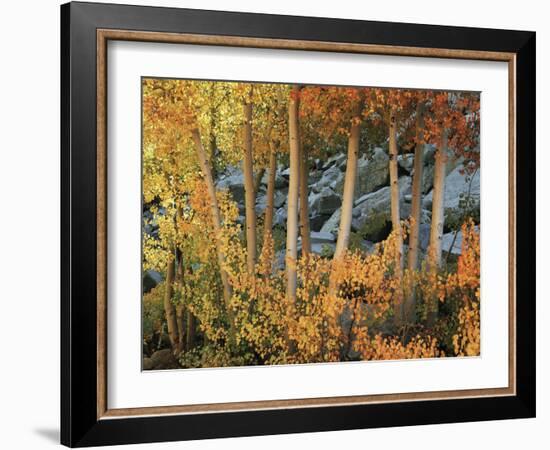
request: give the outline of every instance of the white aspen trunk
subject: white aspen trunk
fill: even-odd
[[[357,114],[353,117],[348,140],[348,149],[341,210],[341,215],[337,240],[335,251],[333,257],[333,261],[337,261],[344,253],[348,248],[351,229],[352,216],[355,188],[356,183],[357,165],[359,150],[361,124],[359,114],[360,112],[358,107]],[[336,295],[338,287],[332,277],[330,278],[328,291],[330,295]],[[352,322],[347,336],[351,336],[351,331],[353,326]]]
[[[418,266],[419,242],[419,234],[421,215],[422,185],[423,174],[424,144],[422,137],[424,129],[424,105],[421,101],[417,106],[416,113],[416,143],[414,157],[414,173],[412,185],[411,221],[409,239],[408,268],[411,274],[417,270]],[[410,292],[405,302],[404,310],[405,318],[408,322],[415,322],[416,296],[414,290],[414,282],[411,281]]]
[[[265,237],[268,233],[271,234],[272,232],[274,209],[274,202],[275,186],[277,163],[277,157],[275,151],[271,148],[269,164],[269,176],[267,186],[267,191],[266,208],[264,222],[264,246],[265,244]]]
[[[438,150],[435,156],[434,177],[434,183],[432,205],[432,219],[430,233],[430,240],[429,244],[430,250],[430,267],[439,268],[441,264],[441,247],[444,225],[444,201],[446,166],[448,158],[447,149],[447,132],[443,130],[441,146]]]
[[[295,303],[296,299],[297,279],[297,270],[296,266],[297,260],[298,217],[299,184],[300,166],[299,124],[298,120],[299,102],[299,94],[300,90],[298,86],[293,86],[289,102],[289,131],[290,169],[287,216],[286,264],[287,284],[287,297],[290,303]]]
[[[164,302],[163,303],[167,324],[168,333],[173,352],[176,353],[179,348],[179,344],[178,327],[176,314],[176,310],[172,302],[173,292],[173,286],[175,271],[175,263],[173,257],[167,264],[165,284]]]
[[[310,225],[309,217],[308,198],[308,178],[309,174],[308,161],[308,152],[305,150],[300,141],[300,148],[301,152],[300,159],[300,175],[299,179],[300,183],[299,204],[300,210],[300,232],[302,247],[302,255],[309,255],[311,252]]]
[[[432,204],[432,217],[431,222],[428,261],[428,270],[433,271],[437,271],[441,265],[442,241],[444,225],[444,201],[445,187],[446,167],[448,159],[447,142],[447,130],[443,128],[440,147],[435,155],[434,178],[434,182]],[[433,299],[428,316],[428,324],[433,325],[438,315],[438,303],[437,299]]]
[[[216,189],[212,175],[210,163],[201,140],[199,129],[192,130],[192,136],[195,146],[201,170],[203,174],[207,186],[210,199],[211,214],[214,231],[217,237],[221,232],[221,216],[216,195]],[[226,272],[223,267],[225,259],[223,252],[220,245],[216,245],[217,255],[224,295],[224,301],[230,324],[230,341],[234,341],[235,332],[233,315],[230,304],[232,293],[232,289]]]
[[[243,105],[244,117],[243,135],[244,147],[243,169],[245,193],[246,227],[247,261],[247,267],[250,274],[254,273],[256,258],[256,224],[255,201],[255,186],[253,170],[252,141],[252,104],[248,102]]]
[[[361,126],[359,117],[354,117],[350,130],[350,134],[348,140],[348,148],[346,169],[342,199],[341,214],[337,242],[334,254],[334,260],[339,259],[348,247],[351,229],[353,204],[355,190],[360,138],[360,130]]]
[[[394,111],[390,111],[389,126],[389,170],[390,180],[392,229],[395,236],[396,253],[395,274],[399,281],[402,281],[403,261],[403,238],[400,220],[400,196],[398,178],[398,164],[397,159],[398,155],[397,142],[397,128],[396,119]],[[403,321],[403,299],[402,290],[398,288],[394,305],[394,315],[396,323],[399,324]]]

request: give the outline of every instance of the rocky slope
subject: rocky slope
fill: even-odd
[[[367,251],[373,248],[374,244],[385,239],[391,231],[390,193],[387,154],[382,148],[376,148],[369,157],[364,155],[359,158],[358,163],[352,226],[357,245]],[[315,160],[311,162],[309,176],[309,203],[312,252],[330,257],[335,247],[340,218],[340,211],[346,166],[346,155],[340,152],[325,161]],[[442,245],[443,251],[448,252],[451,247],[451,254],[460,254],[461,233],[450,229],[458,227],[463,213],[465,199],[469,197],[468,208],[479,216],[480,186],[479,170],[471,177],[465,176],[461,160],[448,163],[444,200],[446,227]],[[420,245],[422,252],[426,251],[429,239],[433,190],[434,147],[428,145],[425,151],[422,189],[423,193],[420,233]],[[412,196],[411,192],[414,157],[413,153],[398,155],[401,219],[406,219],[410,216]],[[279,164],[276,175],[274,226],[284,233],[286,229],[289,168]],[[239,206],[240,214],[239,220],[244,226],[244,181],[240,167],[228,167],[217,179],[217,189],[228,189]],[[268,173],[261,180],[256,203],[256,211],[259,217],[265,212]],[[144,285],[156,285],[161,277],[156,273],[146,273]],[[279,248],[277,253],[278,267],[284,266],[284,249]],[[154,236],[157,230],[149,225],[145,232]],[[145,216],[151,213],[144,211]]]
[[[386,238],[391,229],[390,192],[388,170],[388,155],[382,148],[376,148],[370,157],[363,156],[359,159],[353,212],[352,231],[363,239],[363,244],[367,247]],[[324,161],[316,160],[311,163],[309,175],[309,199],[310,223],[312,234],[312,250],[317,253],[322,253],[335,246],[340,218],[340,211],[346,164],[346,154],[340,153]],[[469,208],[479,210],[480,180],[479,171],[472,177],[466,177],[460,160],[450,162],[447,171],[444,203],[446,221],[455,224],[462,214],[461,204],[467,196],[470,200]],[[434,155],[435,149],[428,145],[425,152],[423,178],[422,223],[420,231],[421,247],[425,250],[428,243],[431,214]],[[406,220],[409,216],[411,208],[411,194],[414,154],[399,155],[399,176],[401,217]],[[274,225],[284,230],[286,226],[289,168],[279,165],[276,176],[276,185]],[[228,189],[238,203],[241,214],[240,221],[244,223],[244,183],[240,168],[229,168],[218,178],[217,185],[219,189]],[[267,173],[262,180],[257,197],[256,210],[259,215],[263,214],[266,203]],[[460,253],[460,233],[455,239],[453,231],[443,235],[443,250],[447,252],[454,239],[453,253]]]

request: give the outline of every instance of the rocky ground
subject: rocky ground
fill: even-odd
[[[387,237],[391,230],[391,218],[388,155],[382,148],[376,148],[368,157],[364,155],[359,158],[353,211],[352,230],[361,247],[367,251]],[[324,161],[318,160],[311,161],[309,176],[309,204],[312,251],[329,257],[335,248],[340,216],[340,210],[347,158],[345,153],[339,153]],[[451,160],[448,164],[444,199],[446,228],[443,238],[443,251],[448,252],[452,244],[451,254],[459,255],[461,246],[461,233],[451,229],[459,227],[464,199],[470,197],[470,210],[477,210],[479,216],[480,176],[478,170],[471,179],[465,175],[462,160]],[[425,150],[422,188],[423,194],[420,233],[420,247],[425,253],[428,243],[430,230],[435,148],[428,145]],[[398,155],[399,170],[400,204],[401,218],[406,219],[410,216],[414,153]],[[279,164],[276,175],[274,227],[284,232],[286,228],[289,168]],[[217,188],[229,190],[239,206],[240,214],[239,221],[244,224],[245,209],[244,204],[245,193],[243,175],[240,167],[229,167],[217,178]],[[263,176],[257,197],[256,208],[259,217],[265,212],[268,173]],[[160,274],[147,272],[145,282],[153,286],[160,281]],[[284,265],[284,249],[279,248],[277,254],[278,266]],[[147,233],[154,234],[156,230],[148,228]]]
[[[370,157],[362,156],[359,160],[353,213],[352,230],[363,239],[363,244],[367,249],[375,243],[385,239],[391,230],[390,194],[387,153],[382,148],[376,148]],[[324,161],[316,160],[312,162],[309,175],[309,198],[310,224],[312,232],[312,251],[320,254],[334,248],[340,219],[340,210],[346,166],[346,154],[340,153]],[[444,202],[446,223],[456,223],[462,213],[459,202],[469,194],[471,201],[470,208],[479,209],[480,178],[478,171],[470,181],[463,172],[463,167],[460,160],[450,162],[447,173]],[[421,246],[424,251],[428,243],[430,226],[434,160],[434,148],[428,145],[425,153],[422,188],[423,192],[420,238]],[[410,214],[412,197],[411,193],[414,157],[412,153],[398,156],[401,218],[406,220]],[[279,165],[276,176],[276,185],[274,225],[283,229],[286,227],[289,168]],[[244,182],[240,168],[228,168],[219,178],[217,185],[219,189],[228,189],[238,203],[241,213],[240,221],[244,223]],[[448,251],[453,241],[452,253],[460,254],[460,231],[455,240],[453,231],[447,229],[443,239],[443,251]],[[256,207],[258,215],[263,214],[266,202],[267,173],[263,178],[257,197]]]

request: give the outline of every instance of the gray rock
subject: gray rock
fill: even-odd
[[[331,188],[325,187],[319,192],[312,192],[309,196],[309,208],[311,216],[327,215],[332,214],[335,210],[339,208],[341,204],[341,200],[340,196],[335,193]]]
[[[330,216],[330,214],[325,214],[321,215],[318,215],[310,216],[309,220],[310,222],[310,229],[314,231],[320,231],[321,228],[328,219]]]
[[[414,163],[414,156],[413,152],[408,154],[404,154],[398,155],[398,165],[407,172],[411,173]]]
[[[324,164],[322,165],[322,169],[327,169],[331,167],[337,166],[341,168],[341,170],[345,170],[345,163],[347,159],[347,155],[343,153],[338,153],[328,158]]]
[[[364,156],[358,159],[357,176],[355,194],[355,198],[358,198],[366,194],[373,192],[379,188],[388,184],[389,180],[389,173],[388,166],[389,158],[382,148],[376,148],[371,158],[369,159]],[[337,189],[340,194],[343,190],[343,183]]]
[[[428,223],[421,223],[419,229],[419,245],[422,250],[426,251],[428,247],[429,244],[430,234],[431,225]]]
[[[267,200],[267,196],[263,195],[258,195],[256,199],[256,205],[255,209],[256,213],[258,216],[264,213],[265,211]]]
[[[452,254],[456,255],[460,255],[462,250],[462,231],[457,231],[456,238],[453,245],[453,240],[456,232],[445,233],[442,237],[442,251],[446,253],[450,252]],[[479,232],[479,226],[476,226],[475,229],[478,234]]]
[[[288,167],[280,172],[280,175],[286,180],[288,180],[290,177],[290,168]]]
[[[159,272],[152,270],[148,270],[143,273],[143,289],[144,293],[148,292],[156,286],[163,280],[162,276]]]
[[[273,204],[275,209],[282,207],[285,203],[287,199],[287,194],[286,196],[287,188],[282,190],[276,190],[274,193],[274,200]],[[256,214],[259,215],[264,214],[267,204],[267,195],[258,195],[256,202]]]
[[[285,179],[282,175],[280,171],[276,171],[275,182],[275,188],[277,189],[281,189],[287,187],[288,185],[287,179]],[[267,186],[268,181],[269,177],[269,170],[267,170],[262,178],[261,183],[262,185]]]
[[[429,165],[433,165],[435,162],[435,156],[436,148],[434,145],[430,144],[426,144],[424,148],[424,158],[423,158],[425,166]]]
[[[451,243],[452,245],[455,233],[453,232],[444,234],[442,238],[442,252],[448,253],[450,248],[450,253],[456,255],[461,255],[461,249],[462,235],[460,231],[459,231],[453,246],[451,250]]]
[[[143,213],[143,231],[150,236],[156,239],[159,237],[159,228],[158,223],[157,216],[163,216],[167,213],[164,207],[159,207],[157,213],[158,214],[154,214],[147,208]]]
[[[316,171],[310,171],[308,175],[308,186],[310,189],[316,186],[316,185],[322,177],[323,173],[323,172],[318,170]]]
[[[384,205],[390,203],[391,189],[389,186],[383,188],[371,193],[366,194],[360,197],[353,202],[357,206],[366,201],[382,202]],[[405,176],[404,177],[400,177],[398,181],[399,185],[400,194],[400,198],[404,201],[404,197],[411,192],[412,181],[411,177]]]
[[[274,208],[278,208],[282,207],[285,203],[287,199],[288,189],[283,189],[281,190],[276,190],[274,194]]]
[[[142,370],[149,370],[153,369],[153,361],[149,358],[144,356],[142,366]]]
[[[337,166],[332,166],[323,172],[321,178],[315,183],[310,185],[313,192],[317,193],[321,192],[324,188],[330,188],[337,191],[341,183],[343,185],[344,174],[340,170]]]
[[[336,246],[336,244],[333,237],[333,241],[317,242],[311,241],[311,252],[322,256],[331,257],[334,253]],[[297,247],[299,254],[302,250],[302,245],[301,238],[298,238],[298,243]],[[283,260],[284,262],[284,257]]]
[[[324,233],[325,232],[333,234],[333,236],[337,236],[340,220],[341,214],[341,210],[339,207],[329,218],[323,225],[320,230],[320,231]]]
[[[457,218],[460,213],[459,208],[461,198],[466,198],[470,185],[469,177],[465,174],[461,174],[464,165],[460,164],[449,173],[445,180],[444,209],[445,207],[445,220],[452,220]],[[471,180],[470,198],[475,207],[479,208],[480,196],[480,175],[478,170]],[[423,207],[427,209],[431,209],[433,198],[433,189],[423,198]]]
[[[221,179],[233,176],[238,175],[242,172],[242,168],[240,165],[232,166],[233,165],[229,165],[225,167],[225,168],[220,174],[220,179]]]
[[[312,231],[310,234],[311,244],[318,243],[332,243],[336,240],[333,234],[329,232],[320,232]]]
[[[231,193],[233,198],[236,202],[240,203],[244,201],[245,193],[243,177],[242,173],[235,173],[235,174],[221,178],[217,184],[218,189],[227,190]]]
[[[356,205],[352,212],[352,229],[360,231],[365,238],[377,241],[385,238],[391,228],[391,188],[387,186],[375,192],[360,197],[355,203]],[[410,204],[404,202],[404,195],[410,191],[411,181],[410,177],[402,177],[399,179],[400,191],[400,211],[401,219],[406,219],[410,214]]]
[[[430,191],[433,187],[434,171],[434,165],[432,164],[433,165],[428,165],[424,166],[423,170],[422,183],[422,193],[425,194]]]
[[[274,225],[285,226],[286,228],[287,216],[287,209],[285,208],[281,208],[277,209],[274,215],[273,222]]]
[[[152,369],[157,370],[174,369],[179,367],[178,363],[177,363],[176,359],[172,353],[171,349],[163,349],[153,353],[150,358],[152,363]]]
[[[145,222],[143,228],[144,233],[154,238],[158,237],[159,229],[158,230],[158,225],[156,221],[153,221],[149,222]]]

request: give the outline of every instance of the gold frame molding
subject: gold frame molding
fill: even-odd
[[[114,419],[122,417],[209,413],[332,406],[413,401],[505,396],[516,395],[516,234],[516,172],[515,159],[516,149],[515,140],[516,118],[516,57],[515,53],[379,45],[251,38],[228,36],[166,33],[105,29],[97,29],[97,312],[97,419]],[[133,408],[109,409],[107,403],[107,365],[106,361],[107,341],[107,183],[107,44],[109,40],[243,47],[388,55],[422,57],[499,61],[508,63],[509,83],[509,225],[508,241],[509,251],[509,354],[508,387],[500,388],[440,391],[411,393],[256,401],[191,405],[157,406]]]

